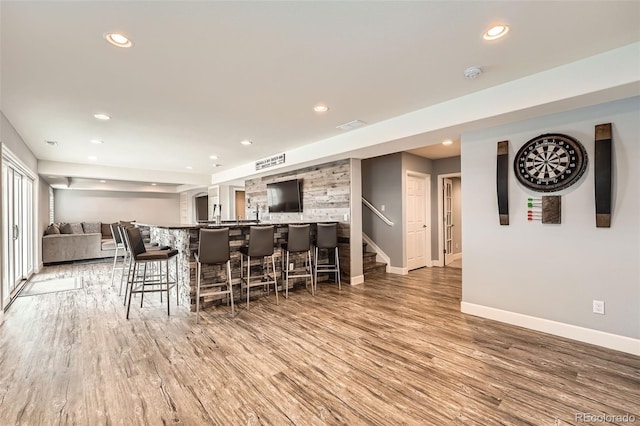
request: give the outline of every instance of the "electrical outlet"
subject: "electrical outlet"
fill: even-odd
[[[344,221],[348,221],[348,214],[344,214]]]
[[[593,300],[593,313],[605,315],[605,301]]]
[[[289,265],[289,270],[293,270],[294,268],[294,264],[292,261]]]
[[[385,205],[381,205],[381,211],[384,212],[385,210]]]

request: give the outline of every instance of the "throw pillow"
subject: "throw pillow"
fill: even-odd
[[[72,231],[72,233],[75,234],[84,234],[83,228],[81,223],[72,223],[70,224]]]
[[[88,223],[84,222],[83,221],[82,226],[84,233],[101,233],[101,224],[100,222],[94,223]]]
[[[110,225],[112,225],[108,223],[101,223],[101,228],[102,238],[107,239],[113,238]]]
[[[57,225],[55,224],[50,224],[45,231],[45,235],[49,235],[60,234],[60,231]]]
[[[60,233],[63,234],[73,234],[73,230],[70,223],[61,223],[59,227]]]

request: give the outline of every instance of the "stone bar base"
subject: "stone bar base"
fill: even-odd
[[[200,228],[214,227],[210,225],[172,226],[165,226],[137,224],[144,231],[149,230],[150,241],[163,245],[170,246],[178,250],[178,303],[183,306],[189,306],[191,311],[195,311],[196,277],[197,264],[194,255],[198,248],[199,234]],[[248,244],[250,228],[248,224],[215,225],[215,227],[229,227],[230,231],[231,264],[232,280],[234,287],[234,295],[236,300],[246,300],[246,293],[241,293],[240,280],[240,258],[239,247]],[[284,281],[282,278],[281,251],[278,244],[287,240],[288,224],[273,224],[275,228],[274,232],[276,275],[279,290],[283,290]],[[226,270],[225,266],[213,266],[203,265],[203,276],[201,280],[201,292],[220,284],[215,284],[225,279]],[[216,303],[220,303],[223,296],[205,296],[201,295],[201,308]],[[338,235],[340,239],[349,234],[349,223],[338,223]],[[290,279],[290,288],[299,286],[303,287],[310,282],[309,279],[301,278]],[[302,268],[305,256],[301,254],[289,258],[296,268]],[[261,273],[261,267],[262,259],[252,260],[252,275]],[[349,263],[349,250],[340,250],[341,266]],[[333,280],[333,274],[320,274],[319,281]],[[260,295],[263,291],[261,287],[255,287],[250,291]],[[325,250],[320,259],[321,263],[327,261],[327,254]],[[170,271],[172,275],[175,271],[175,262],[170,262]],[[316,230],[315,224],[311,224],[311,234],[314,238]],[[344,281],[348,284],[348,276],[343,276]]]

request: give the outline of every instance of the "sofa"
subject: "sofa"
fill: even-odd
[[[43,263],[47,264],[80,260],[95,259],[113,257],[116,251],[115,243],[111,231],[111,224],[107,223],[59,223],[49,225],[42,238],[42,255]]]

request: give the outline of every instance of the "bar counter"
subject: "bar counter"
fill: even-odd
[[[194,256],[197,251],[199,239],[199,232],[201,228],[207,229],[228,227],[231,253],[232,284],[234,285],[234,295],[236,299],[240,299],[240,259],[239,248],[249,242],[250,226],[274,226],[274,252],[279,289],[284,289],[280,271],[281,255],[279,246],[281,242],[287,242],[288,224],[310,224],[312,240],[315,235],[317,223],[330,223],[326,221],[311,222],[306,221],[282,223],[247,221],[222,221],[221,223],[207,222],[195,224],[155,224],[135,223],[143,232],[148,230],[150,239],[154,243],[169,246],[178,250],[178,280],[177,293],[178,303],[183,306],[189,306],[191,310],[195,311],[196,262]],[[225,272],[224,267],[203,265],[203,276],[201,280],[201,292],[213,286],[215,282],[224,279]],[[348,239],[344,242],[349,234],[349,223],[338,222],[338,235],[340,250],[340,258],[341,266],[349,263]],[[209,297],[201,295],[201,308],[216,303],[219,297]],[[304,285],[304,279],[299,278],[290,283],[290,288],[298,284]],[[295,262],[297,268],[302,265],[303,259],[301,255]],[[252,268],[259,270],[259,263],[252,260]],[[170,266],[171,274],[175,273],[174,266]],[[349,276],[343,276],[347,282]]]

